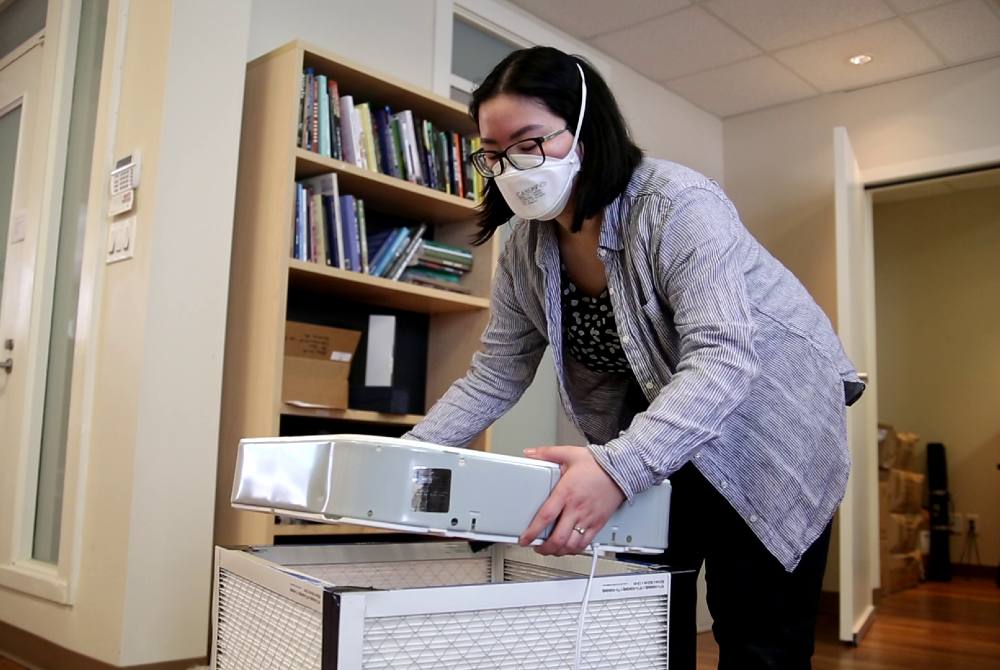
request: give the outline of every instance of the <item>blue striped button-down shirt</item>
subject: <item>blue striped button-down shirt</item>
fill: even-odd
[[[691,461],[741,515],[774,556],[790,571],[830,521],[845,491],[849,467],[845,420],[845,387],[860,388],[860,382],[828,320],[799,281],[748,233],[729,200],[714,181],[674,163],[645,159],[624,191],[604,212],[597,252],[604,266],[620,339],[632,370],[650,404],[621,430],[622,379],[593,373],[564,353],[560,292],[559,249],[553,222],[518,223],[500,258],[493,289],[491,318],[467,375],[456,382],[407,436],[443,444],[464,445],[508,410],[529,386],[546,345],[552,346],[561,399],[567,414],[591,443],[588,448],[629,499]]]

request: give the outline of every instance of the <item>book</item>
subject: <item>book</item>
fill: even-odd
[[[316,76],[312,78],[312,87],[310,118],[311,135],[310,146],[311,150],[315,152],[319,152],[319,106],[318,83]]]
[[[407,268],[416,253],[420,248],[423,236],[427,229],[426,223],[421,223],[412,235],[406,246],[386,275],[390,279],[397,280]]]
[[[375,109],[374,115],[375,131],[378,137],[378,146],[381,160],[380,164],[382,172],[391,176],[400,177],[400,169],[395,154],[391,132],[391,112],[388,106]]]
[[[460,282],[460,276],[420,267],[415,267],[411,268],[408,268],[407,272],[414,276],[417,276],[444,282],[455,283]]]
[[[460,264],[471,266],[473,258],[471,251],[442,243],[428,240],[424,247],[424,256],[453,261]]]
[[[410,180],[410,173],[405,158],[405,153],[403,150],[403,144],[401,126],[396,114],[390,118],[390,123],[392,147],[396,162],[399,166],[399,178]]]
[[[330,264],[344,269],[343,229],[339,214],[339,207],[327,207],[323,208],[328,244],[331,248],[329,254],[332,260],[337,261]],[[328,173],[305,179],[300,183],[305,187],[322,196],[331,198],[335,204],[339,199],[339,188],[336,173]],[[334,242],[336,247],[331,246],[330,242]],[[335,250],[336,254],[331,253]]]
[[[298,260],[305,260],[304,242],[306,238],[305,234],[306,224],[306,190],[303,185],[297,183],[296,198],[296,206],[295,225],[293,237],[293,242],[292,257]]]
[[[317,75],[319,99],[319,153],[324,156],[331,156],[330,125],[330,103],[327,79],[324,75]]]
[[[371,274],[371,267],[373,267],[383,246],[387,239],[395,233],[395,229],[386,229],[375,233],[369,234],[367,238],[367,245],[369,252],[369,267],[368,274]]]
[[[453,178],[452,162],[450,158],[451,154],[447,133],[443,131],[438,131],[436,140],[437,144],[438,154],[441,167],[445,192],[451,194],[455,193],[455,188]]]
[[[451,151],[452,167],[454,175],[455,187],[454,193],[460,197],[465,197],[463,179],[462,175],[463,171],[463,167],[461,153],[461,139],[458,133],[453,132],[450,136],[451,144]]]
[[[427,120],[423,120],[418,123],[420,130],[420,143],[422,148],[427,176],[428,185],[436,190],[440,190],[440,181],[437,174],[434,144],[431,138],[431,134],[433,126]]]
[[[449,273],[461,276],[467,272],[469,268],[460,267],[450,264],[446,264],[446,262],[430,260],[425,258],[418,257],[416,263],[417,266]]]
[[[411,110],[404,110],[395,115],[399,122],[402,145],[402,149],[408,172],[408,180],[414,183],[424,184],[423,176],[416,144],[417,143],[412,112]]]
[[[375,276],[385,276],[386,272],[402,251],[410,236],[410,229],[403,227],[400,231],[394,238],[391,246],[387,248],[386,252],[382,257],[379,264],[371,273]]]
[[[327,242],[327,255],[326,264],[332,267],[342,267],[342,242],[337,222],[336,209],[334,202],[334,196],[330,195],[323,195],[322,200]]]
[[[390,251],[395,243],[397,237],[403,233],[404,228],[394,228],[375,235],[369,243],[376,242],[378,245],[378,250],[370,261],[369,274],[374,276],[378,276],[378,269],[381,267],[386,256]],[[381,238],[380,242],[377,238]]]
[[[334,159],[343,160],[341,127],[340,120],[339,88],[336,80],[328,79],[328,95],[330,102],[330,125],[331,147],[331,155]]]
[[[355,130],[355,117],[353,97],[349,95],[341,96],[340,103],[340,112],[341,130],[343,145],[343,160],[349,164],[358,165],[360,149],[357,145],[357,136]]]
[[[328,228],[326,220],[327,214],[323,205],[322,194],[314,194],[314,211],[316,214],[316,249],[314,255],[317,263],[325,265],[329,265],[328,232]]]
[[[355,204],[355,199],[353,195],[345,195],[340,197],[341,227],[344,239],[344,248],[346,263],[344,269],[359,272],[361,268],[360,259],[360,251]]]
[[[360,199],[356,199],[356,205],[358,229],[361,251],[361,272],[368,274],[369,270],[368,243],[364,201]]]
[[[464,294],[471,294],[471,290],[458,283],[447,281],[440,281],[436,279],[419,275],[413,269],[409,269],[402,275],[402,280],[412,284],[441,289]]]
[[[308,69],[303,71],[300,81],[300,93],[298,122],[297,145],[302,148],[307,148],[306,144],[305,129],[305,110],[307,106],[306,100],[307,94],[307,88],[309,80],[309,74]]]
[[[355,107],[361,122],[363,149],[365,156],[365,160],[367,167],[370,171],[379,172],[381,171],[378,158],[373,130],[372,117],[370,107],[368,103],[361,103]]]

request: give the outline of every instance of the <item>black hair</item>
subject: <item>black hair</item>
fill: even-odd
[[[587,85],[586,109],[580,132],[579,142],[585,148],[576,184],[576,206],[570,231],[579,232],[585,219],[597,215],[623,192],[642,157],[642,150],[632,142],[628,128],[612,92],[597,71],[582,57],[567,54],[553,47],[537,46],[514,51],[497,64],[473,94],[469,107],[469,113],[478,126],[480,107],[484,102],[501,94],[512,94],[540,101],[554,114],[564,119],[571,131],[575,131],[580,109],[582,87],[578,65],[583,69]],[[481,244],[489,240],[500,226],[512,219],[513,213],[492,179],[487,179],[479,219],[479,230],[473,244]]]

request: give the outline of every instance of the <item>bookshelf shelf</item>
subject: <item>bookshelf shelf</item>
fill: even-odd
[[[358,433],[399,434],[422,419],[421,413],[390,414],[352,409],[334,410],[298,408],[282,403],[282,389],[286,319],[326,325],[367,324],[368,315],[391,309],[423,328],[409,342],[423,358],[420,362],[426,411],[467,369],[489,317],[489,295],[499,250],[497,240],[471,249],[473,263],[460,279],[468,294],[406,283],[291,258],[298,180],[334,172],[340,193],[363,200],[372,213],[428,224],[427,238],[442,244],[466,248],[477,229],[474,202],[298,148],[301,92],[305,67],[339,82],[340,95],[351,95],[355,101],[409,111],[444,132],[472,135],[477,131],[464,106],[297,40],[247,63],[230,279],[217,483],[215,542],[226,545],[270,544],[277,537],[354,535],[365,531],[352,526],[279,524],[272,515],[231,509],[230,498],[239,440],[305,430],[341,432],[346,424]],[[487,430],[470,445],[488,451],[490,434]]]
[[[295,152],[296,168],[296,178],[300,179],[335,171],[341,188],[367,201],[377,201],[379,209],[385,213],[437,223],[467,222],[476,215],[476,205],[471,201],[397,178],[365,169],[303,149],[299,148]]]
[[[488,298],[465,295],[444,290],[419,286],[400,281],[386,279],[303,261],[289,260],[290,285],[347,297],[380,307],[432,314],[481,310],[490,308]]]
[[[352,409],[342,410],[315,408],[306,408],[283,404],[281,414],[288,416],[299,416],[317,418],[324,418],[363,423],[389,424],[409,427],[415,425],[422,419],[424,415],[406,414],[394,414]]]
[[[389,532],[384,530],[362,526],[346,525],[337,525],[320,523],[312,524],[279,524],[275,523],[274,528],[274,536],[314,536],[337,535],[378,534]]]

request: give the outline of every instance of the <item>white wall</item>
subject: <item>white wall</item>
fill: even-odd
[[[1000,275],[996,264],[1000,254],[1000,186],[879,205],[875,209],[875,258],[878,316],[878,404],[881,421],[921,436],[917,470],[926,471],[925,446],[928,441],[945,443],[948,466],[948,485],[955,512],[980,514],[978,549],[984,565],[996,565],[1000,560],[1000,456],[1000,346]],[[952,542],[952,561],[959,561],[965,538],[956,535]],[[975,563],[970,551],[962,562]]]
[[[111,1],[95,143],[95,185],[91,190],[79,320],[88,325],[76,345],[88,353],[80,378],[74,380],[74,417],[70,449],[80,449],[82,494],[63,518],[78,517],[81,530],[74,602],[68,607],[0,588],[0,620],[80,654],[111,664],[124,666],[203,657],[207,651],[213,523],[223,346],[249,7],[239,0],[150,2],[130,2],[127,27],[117,22],[123,4]],[[112,160],[138,149],[143,155],[142,179],[136,198],[137,233],[134,259],[107,266],[102,258],[107,232],[107,173]],[[121,99],[117,104],[111,80],[121,67]],[[116,64],[116,44],[124,30],[124,61]]]
[[[836,290],[833,205],[833,167],[832,128],[845,125],[863,172],[904,163],[933,161],[956,154],[1000,146],[1000,59],[994,59],[850,92],[829,95],[726,119],[723,125],[726,187],[747,226],[761,242],[800,278],[832,320],[836,323]],[[834,559],[828,568],[824,588],[836,591],[840,572]],[[837,525],[830,556],[837,557]]]

